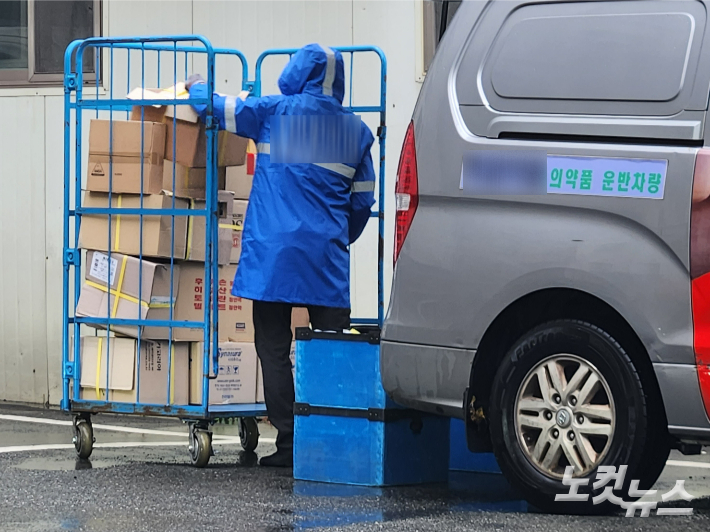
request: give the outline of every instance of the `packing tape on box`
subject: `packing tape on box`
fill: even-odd
[[[121,292],[123,282],[125,274],[125,270],[127,261],[127,256],[124,255],[121,266],[117,288],[116,289],[112,289],[105,285],[88,280],[84,281],[87,285],[100,290],[111,295],[115,296],[113,307],[112,306],[111,318],[115,318],[117,312],[119,299],[122,298],[135,304],[143,305],[146,308],[150,308],[150,304],[137,298]]]
[[[117,288],[118,293],[120,293],[125,276],[125,272],[127,261],[127,257],[125,254],[123,257]],[[115,297],[112,312],[111,318],[115,318],[117,312],[118,304],[120,297]]]
[[[124,280],[127,261],[128,256],[124,255],[121,266],[117,288],[116,289],[112,289],[105,285],[88,280],[85,281],[86,285],[98,289],[111,295],[115,296],[113,307],[112,306],[111,318],[115,318],[117,312],[119,300],[122,298],[128,301],[148,309],[159,308],[170,308],[170,303],[150,302],[150,303],[121,292],[122,286]]]
[[[116,218],[116,227],[113,251],[120,252],[120,245],[121,223],[121,215],[117,213]],[[122,194],[117,194],[117,209],[122,209]]]
[[[193,229],[194,227],[193,222],[194,216],[189,216],[188,219],[187,233],[186,254],[186,259],[190,259],[192,247],[193,233]],[[227,229],[235,231],[242,231],[242,226],[235,225],[234,223],[230,224],[219,223],[217,228],[223,229]],[[195,200],[190,198],[190,209],[195,209]]]
[[[144,307],[149,309],[162,308],[170,308],[170,303],[147,302],[126,294],[120,292],[114,289],[109,289],[104,285],[91,281],[86,280],[85,284],[94,288],[96,288],[104,292],[109,292],[110,294],[126,300],[135,304],[139,304]],[[117,306],[115,301],[113,306]]]
[[[231,224],[219,224],[219,228],[224,229],[229,229],[235,231],[241,231],[243,227],[233,223]]]

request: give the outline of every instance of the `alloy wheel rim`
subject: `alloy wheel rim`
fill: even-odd
[[[544,359],[528,372],[518,392],[515,405],[516,434],[523,452],[534,467],[550,478],[561,479],[567,466],[574,467],[573,477],[581,477],[595,469],[608,453],[615,431],[616,418],[614,401],[607,381],[594,365],[582,358],[572,354],[556,354]]]

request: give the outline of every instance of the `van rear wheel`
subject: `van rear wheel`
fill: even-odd
[[[592,489],[599,466],[628,466],[623,488],[613,493],[627,501],[630,481],[639,476],[642,455],[646,455],[647,418],[646,403],[641,381],[632,361],[619,343],[603,330],[589,323],[573,320],[558,320],[538,327],[525,334],[506,355],[498,371],[491,391],[489,420],[492,443],[501,469],[511,483],[518,488],[529,502],[544,511],[556,513],[604,513],[613,509],[611,503],[593,504],[592,497],[602,492],[604,488]],[[587,501],[555,501],[555,495],[570,493],[570,487],[562,482],[567,467],[573,467],[573,478],[589,479],[587,486],[580,486],[577,493],[590,495]]]

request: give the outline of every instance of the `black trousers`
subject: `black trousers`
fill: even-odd
[[[292,341],[291,320],[292,309],[295,305],[284,303],[253,301],[253,318],[255,330],[255,346],[262,365],[265,403],[268,411],[269,420],[278,431],[276,446],[279,451],[291,452],[293,446],[294,421],[293,408],[295,397],[292,369],[290,358],[290,349]],[[350,328],[350,308],[307,306],[312,329],[329,330],[341,330]]]

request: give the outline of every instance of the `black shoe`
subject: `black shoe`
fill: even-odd
[[[275,453],[268,456],[262,457],[259,461],[259,465],[265,467],[293,468],[293,454],[292,450],[286,451],[277,450]]]

